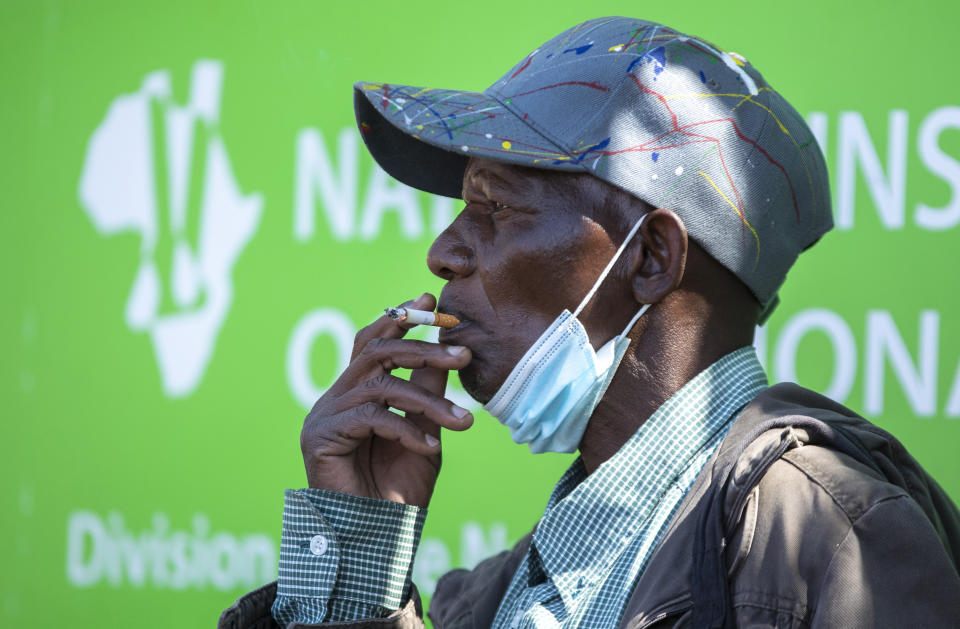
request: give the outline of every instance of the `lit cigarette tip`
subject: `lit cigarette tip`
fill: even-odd
[[[443,313],[418,310],[400,307],[392,307],[384,309],[385,314],[391,319],[421,325],[427,325],[445,328],[452,328],[459,324],[460,320],[456,317],[452,315]]]

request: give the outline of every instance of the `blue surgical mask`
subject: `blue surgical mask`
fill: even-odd
[[[573,452],[579,445],[590,417],[606,391],[629,346],[630,339],[626,336],[650,304],[642,306],[621,333],[595,351],[578,316],[593,296],[642,224],[646,214],[634,226],[593,286],[573,313],[565,309],[528,350],[494,396],[483,408],[509,428],[514,442],[528,444],[532,452]]]

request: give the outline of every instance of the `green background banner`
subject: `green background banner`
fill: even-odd
[[[298,439],[304,413],[344,365],[354,333],[384,308],[442,285],[424,266],[426,250],[460,206],[401,186],[372,164],[353,125],[351,84],[363,80],[482,90],[541,42],[579,21],[605,14],[636,15],[691,32],[750,59],[812,124],[830,164],[837,229],[801,259],[781,294],[783,302],[756,341],[772,381],[793,380],[828,393],[898,435],[955,498],[960,498],[960,299],[957,288],[960,205],[960,89],[955,79],[957,9],[953,3],[843,3],[818,0],[805,3],[528,3],[491,1],[480,4],[267,2],[7,2],[0,6],[3,150],[0,159],[3,304],[0,313],[4,456],[0,460],[1,625],[70,626],[209,627],[237,595],[275,576],[283,489],[305,484]],[[414,575],[424,592],[450,567],[467,566],[515,541],[536,521],[569,456],[531,456],[493,419],[481,413],[471,431],[445,435],[443,467]]]

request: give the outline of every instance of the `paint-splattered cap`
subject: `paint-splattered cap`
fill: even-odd
[[[828,177],[820,147],[800,115],[763,78],[745,58],[659,24],[615,16],[591,20],[567,30],[534,50],[483,93],[364,82],[355,84],[355,115],[370,153],[388,173],[404,183],[429,192],[459,198],[467,159],[474,156],[536,168],[588,173],[617,186],[653,206],[671,209],[682,218],[690,236],[748,286],[769,313],[777,293],[796,257],[833,226]]]

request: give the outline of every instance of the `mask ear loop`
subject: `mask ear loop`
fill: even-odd
[[[609,273],[641,226],[648,214],[644,214],[634,225],[622,243],[593,286],[577,307],[573,313],[573,317],[577,318],[586,305],[595,294],[602,282]],[[638,318],[650,305],[645,303],[631,321],[623,334],[624,335],[630,330]]]
[[[643,304],[624,329],[620,336],[626,337],[633,327],[639,318],[650,308],[651,304]]]

